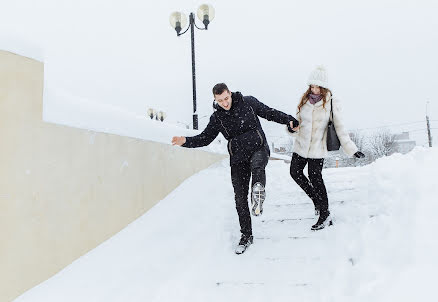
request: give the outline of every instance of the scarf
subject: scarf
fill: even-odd
[[[322,95],[321,94],[317,95],[311,93],[310,95],[309,93],[309,102],[313,105],[320,101],[322,99]]]

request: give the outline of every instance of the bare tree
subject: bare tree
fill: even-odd
[[[343,159],[345,165],[348,166],[360,166],[368,164],[374,159],[371,155],[370,157],[369,146],[369,137],[365,134],[364,133],[359,131],[356,131],[349,134],[351,139],[355,144],[357,146],[358,150],[363,152],[364,154],[365,152],[365,158],[362,158],[358,159],[354,157],[350,158],[347,157]]]
[[[362,166],[368,164],[381,157],[390,155],[398,151],[397,150],[396,135],[386,130],[370,133],[372,134],[357,131],[349,134],[351,139],[355,144],[360,152],[361,151],[365,154],[365,158],[348,157],[344,152],[330,152],[324,163],[324,167],[334,167],[336,158],[339,158],[340,167],[357,166]]]
[[[367,139],[366,135],[359,131],[354,131],[356,132],[351,132],[350,135],[351,140],[354,142],[358,149],[359,150],[363,151],[367,150],[368,146],[367,145]]]
[[[369,150],[372,155],[375,159],[385,156],[388,156],[396,152],[396,136],[387,130],[382,130],[384,131],[376,132],[369,137]]]

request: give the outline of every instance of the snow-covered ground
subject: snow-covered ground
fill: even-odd
[[[227,160],[213,166],[188,179],[152,209],[115,236],[73,263],[55,276],[19,297],[16,302],[85,301],[331,301],[410,301],[434,298],[434,271],[437,267],[438,240],[435,234],[438,188],[435,175],[438,157],[438,149],[417,149],[406,155],[396,155],[381,159],[367,167],[327,169],[323,172],[329,196],[331,210],[335,220],[333,226],[317,232],[309,231],[315,219],[310,201],[290,177],[288,165],[281,161],[270,161],[267,168],[267,197],[263,216],[253,218],[254,244],[242,255],[234,255],[234,249],[239,239],[239,230]]]

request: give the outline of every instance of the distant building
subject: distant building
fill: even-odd
[[[416,142],[412,140],[410,140],[409,133],[410,132],[403,132],[395,135],[395,146],[396,152],[400,153],[405,154],[409,152],[416,147]]]
[[[294,138],[285,136],[283,137],[269,137],[268,135],[268,143],[269,141],[271,147],[271,151],[275,153],[287,155],[292,155],[293,145],[293,139]]]
[[[283,154],[286,153],[286,148],[284,147],[280,147],[278,148],[274,147],[274,152],[277,153]]]

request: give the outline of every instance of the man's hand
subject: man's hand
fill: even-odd
[[[294,128],[293,121],[290,121],[288,126],[288,130],[291,132],[297,132],[299,130],[299,126],[298,126]]]
[[[299,130],[299,126],[298,125],[295,127],[294,128],[293,121],[290,121],[290,127],[291,127],[294,132],[295,130],[295,132]]]
[[[180,146],[184,144],[186,142],[186,138],[183,136],[176,136],[172,138],[172,145],[176,145]]]
[[[299,121],[295,119],[291,120],[289,123],[291,128],[295,128],[299,126]]]

